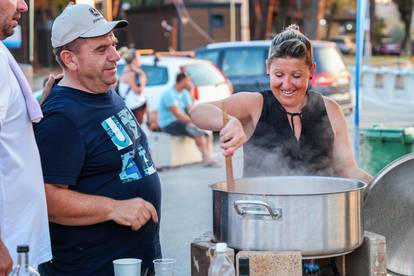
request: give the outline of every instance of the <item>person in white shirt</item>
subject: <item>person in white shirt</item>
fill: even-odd
[[[29,258],[31,265],[35,267],[39,264],[47,261],[52,258],[49,233],[45,192],[39,154],[34,135],[32,122],[37,122],[43,117],[40,108],[33,96],[28,83],[15,60],[2,41],[13,34],[13,30],[17,25],[22,13],[27,11],[28,7],[23,0],[0,0],[0,276],[8,275],[17,261],[16,249],[18,245],[29,245]],[[48,83],[49,90],[54,80],[53,76]]]
[[[120,79],[118,88],[118,92],[121,97],[125,100],[126,105],[134,114],[136,118],[140,125],[142,125],[144,120],[144,116],[147,112],[146,103],[146,99],[144,94],[144,90],[147,82],[147,78],[145,72],[140,68],[141,64],[140,59],[140,54],[133,48],[129,49],[121,48],[120,51],[121,57],[126,61],[126,67]]]

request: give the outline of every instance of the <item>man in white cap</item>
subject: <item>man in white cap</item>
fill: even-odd
[[[40,266],[42,275],[114,275],[112,261],[121,258],[138,258],[142,260],[142,270],[152,269],[152,260],[161,257],[158,219],[160,212],[160,181],[149,154],[146,137],[130,110],[126,108],[123,99],[110,88],[116,81],[116,63],[120,58],[116,48],[116,39],[113,33],[113,29],[127,26],[127,21],[117,21],[109,22],[94,8],[85,4],[69,5],[54,21],[52,29],[52,44],[56,58],[63,70],[65,76],[54,88],[42,107],[45,118],[34,128],[41,156],[47,199],[52,245],[53,261]]]
[[[8,275],[18,260],[16,249],[18,245],[29,245],[29,257],[31,265],[35,267],[40,263],[45,262],[51,259],[51,252],[45,195],[39,154],[34,135],[32,123],[37,122],[42,118],[42,113],[32,94],[32,90],[17,63],[2,41],[13,34],[14,29],[17,25],[22,13],[26,12],[28,8],[23,0],[12,1],[6,0],[0,0],[0,192],[0,276]]]

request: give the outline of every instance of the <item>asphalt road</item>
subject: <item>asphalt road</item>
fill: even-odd
[[[200,164],[189,165],[177,168],[160,171],[162,187],[162,208],[161,231],[161,242],[164,257],[170,257],[176,259],[176,276],[186,275],[190,275],[190,245],[193,240],[208,231],[212,231],[212,192],[208,185],[225,180],[225,162],[216,142],[215,147],[215,158],[219,163],[221,167],[204,167]],[[234,157],[233,161],[235,178],[241,177],[241,173],[242,155],[240,150]]]

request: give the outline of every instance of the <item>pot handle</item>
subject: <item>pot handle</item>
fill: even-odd
[[[269,216],[273,219],[280,219],[282,216],[282,210],[281,208],[277,208],[273,209],[270,205],[262,201],[246,200],[236,200],[234,203],[234,207],[237,213],[238,214],[242,216],[251,216],[258,217],[262,216],[269,217]],[[254,210],[243,207],[240,205],[251,205],[256,207],[256,209]],[[267,211],[268,212],[264,211],[257,210],[257,206],[259,206],[264,207]]]

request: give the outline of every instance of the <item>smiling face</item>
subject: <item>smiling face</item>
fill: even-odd
[[[309,82],[314,70],[315,66],[314,64],[310,69],[304,58],[293,58],[285,57],[283,58],[273,58],[267,65],[267,72],[269,73],[271,90],[277,99],[288,112],[300,112],[306,101],[306,94]]]
[[[66,67],[65,70],[68,70],[75,75],[77,80],[81,85],[83,90],[95,93],[102,93],[107,91],[111,85],[115,84],[116,80],[116,67],[117,61],[121,58],[115,48],[117,41],[112,32],[108,34],[100,37],[83,39],[81,44],[77,50],[71,51],[66,50],[61,53],[64,57]]]
[[[21,16],[21,13],[26,12],[28,8],[24,0],[0,0],[0,41],[10,36],[14,33],[14,29],[18,24],[18,22]]]

